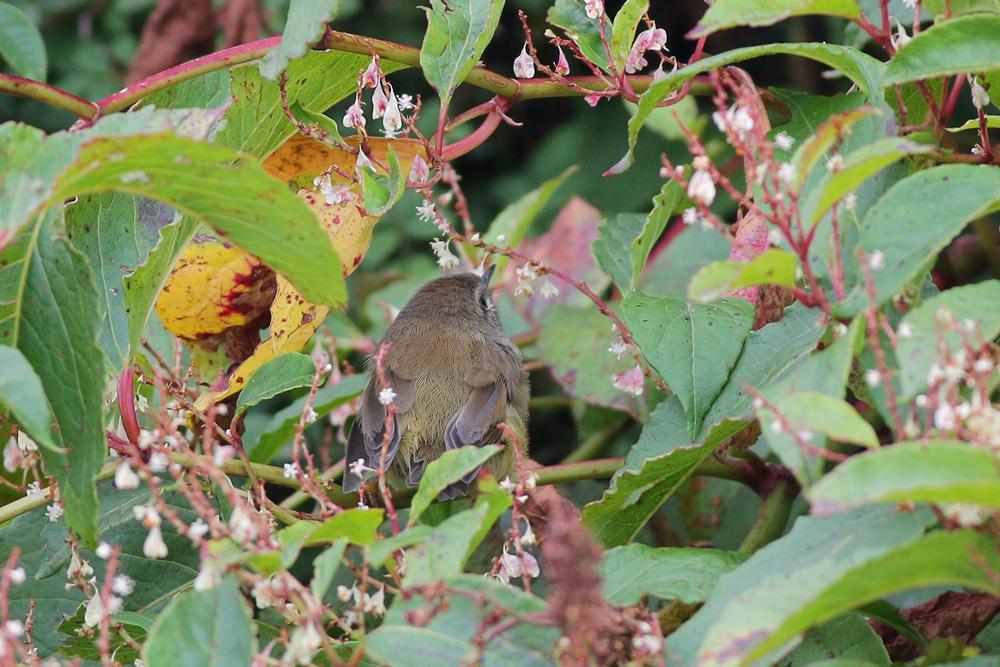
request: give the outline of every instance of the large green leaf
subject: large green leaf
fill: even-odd
[[[964,502],[1000,509],[1000,475],[994,455],[988,450],[957,441],[934,440],[893,444],[889,447],[852,457],[817,482],[807,493],[814,514],[830,514],[873,503],[929,502]]]
[[[356,508],[341,512],[316,527],[308,535],[306,541],[311,544],[333,542],[341,539],[345,539],[352,543],[365,545],[371,543],[375,540],[378,528],[381,524],[384,516],[384,510]]]
[[[900,513],[889,507],[876,507],[822,518],[802,517],[797,520],[790,533],[761,549],[742,565],[720,579],[715,591],[703,608],[668,639],[666,651],[672,664],[737,665],[751,662],[751,656],[772,662],[794,644],[798,633],[880,596],[866,597],[852,590],[838,589],[842,579],[853,573],[861,573],[900,546],[916,544],[926,528],[936,520],[928,510]],[[825,595],[848,597],[846,607],[829,614],[804,614],[810,604]],[[874,576],[867,576],[872,589],[881,586]],[[901,570],[907,565],[899,561]]]
[[[714,261],[724,260],[728,257],[731,246],[724,236],[713,229],[706,229],[700,226],[685,226],[677,232],[668,232],[671,236],[665,248],[656,251],[652,256],[645,270],[639,277],[639,288],[648,295],[670,297],[681,299],[687,298],[689,281],[698,270]]]
[[[710,303],[718,299],[731,290],[757,285],[770,284],[794,287],[796,283],[796,271],[798,260],[794,254],[780,249],[770,248],[750,261],[743,261],[728,259],[712,263],[702,268],[692,277],[688,290],[688,298],[697,303]]]
[[[704,602],[714,589],[720,576],[734,569],[747,558],[746,554],[715,549],[689,548],[656,548],[641,544],[632,544],[611,549],[605,553],[602,564],[605,597],[611,604],[623,606],[638,604],[643,596],[651,595],[668,600],[676,600],[688,604]]]
[[[650,415],[638,442],[631,448],[624,467],[616,473],[601,499],[584,506],[583,521],[600,541],[608,547],[624,544],[630,540],[668,497],[694,473],[696,467],[713,453],[724,440],[744,427],[746,422],[724,422],[705,432],[704,438],[693,442],[688,437],[688,424],[679,401],[673,396],[658,405]]]
[[[919,172],[895,184],[867,213],[860,228],[857,246],[870,256],[877,251],[884,253],[884,266],[873,272],[874,287],[880,304],[888,300],[916,278],[927,265],[970,221],[996,210],[1000,204],[1000,168],[967,165],[945,165]],[[844,249],[848,288],[852,288],[846,299],[834,307],[839,315],[849,316],[858,312],[869,303],[858,262],[848,255],[851,249]]]
[[[546,613],[547,607],[544,601],[514,588],[479,576],[467,575],[447,579],[448,589],[463,591],[451,596],[447,608],[432,616],[426,624],[416,625],[409,620],[409,614],[419,609],[426,609],[430,601],[422,596],[398,597],[387,613],[380,627],[369,634],[365,641],[366,650],[373,658],[393,667],[424,667],[430,665],[458,665],[476,652],[475,639],[480,636],[485,613],[499,607],[515,618]],[[552,664],[551,655],[560,631],[540,624],[526,622],[500,633],[485,646],[482,663],[486,665],[506,665],[524,667],[545,667]]]
[[[76,587],[66,588],[66,569],[71,559],[67,528],[62,522],[49,522],[44,507],[38,507],[0,528],[0,557],[6,562],[15,547],[22,554],[19,563],[28,574],[25,584],[9,589],[10,617],[23,620],[33,605],[35,629],[32,638],[41,658],[54,654],[67,636],[56,630],[64,618],[70,616],[88,598]],[[163,522],[163,538],[169,549],[165,559],[151,560],[143,556],[143,545],[148,532],[134,517],[133,506],[153,502],[148,487],[127,491],[115,489],[110,480],[98,485],[101,503],[99,530],[102,540],[122,548],[122,556],[116,574],[125,574],[137,582],[136,591],[124,598],[123,611],[147,614],[157,611],[177,592],[189,587],[199,569],[199,553],[186,536],[177,534],[168,522]],[[168,490],[164,495],[165,504],[184,522],[191,523],[197,518],[181,494]],[[84,548],[82,555],[94,569],[98,582],[103,582],[106,562]]]
[[[787,661],[780,663],[782,667],[811,667],[824,660],[837,657],[842,660],[858,661],[862,665],[884,667],[889,667],[891,661],[881,638],[861,614],[849,613],[827,622],[805,634],[801,643],[789,657]]]
[[[784,54],[800,56],[817,61],[840,71],[869,96],[875,96],[881,83],[882,63],[858,50],[850,47],[821,43],[778,43],[736,49],[702,59],[695,63],[670,73],[657,80],[641,95],[637,112],[628,122],[628,151],[620,162],[612,168],[613,172],[621,171],[631,166],[633,153],[640,129],[654,109],[673,92],[677,90],[686,82],[703,73],[745,60],[763,56]]]
[[[447,105],[456,87],[478,63],[497,26],[504,3],[500,0],[432,0],[427,12],[428,24],[420,51],[420,64],[428,81],[438,92],[443,104]]]
[[[7,410],[17,422],[20,428],[39,444],[50,449],[57,449],[51,427],[52,415],[41,381],[29,362],[18,349],[0,344],[0,409]]]
[[[754,310],[752,305],[741,299],[721,299],[709,305],[687,303],[674,299],[649,297],[638,291],[627,295],[623,305],[623,315],[646,359],[667,383],[683,405],[688,421],[690,439],[696,438],[703,418],[726,382],[753,324]]]
[[[911,399],[927,387],[928,373],[938,357],[937,345],[941,344],[950,355],[963,348],[963,333],[949,330],[937,324],[937,314],[942,309],[946,309],[957,323],[974,322],[983,340],[993,340],[1000,332],[1000,308],[985,306],[1000,303],[1000,280],[989,280],[979,283],[953,288],[928,299],[905,315],[900,324],[900,329],[909,333],[905,336],[899,335],[896,356],[900,364],[901,394],[905,399]]]
[[[27,78],[43,81],[46,79],[47,61],[45,46],[41,35],[36,27],[22,10],[6,2],[0,2],[0,58],[16,73]]]
[[[105,358],[98,341],[101,309],[91,270],[85,258],[65,238],[57,237],[51,225],[40,220],[23,229],[19,237],[0,254],[0,344],[18,348],[38,375],[55,419],[55,442],[62,450],[43,448],[41,452],[47,470],[59,484],[64,502],[66,523],[90,546],[96,541],[98,510],[94,480],[108,453],[103,424],[104,390],[106,377]]]
[[[250,611],[240,591],[236,575],[229,575],[215,588],[205,591],[191,591],[176,597],[159,616],[142,651],[143,662],[151,667],[186,665],[197,665],[207,667],[243,667],[250,664],[253,648]]]
[[[586,15],[584,4],[584,0],[556,0],[547,15],[548,22],[563,29],[568,37],[576,43],[586,58],[605,71],[609,70],[609,60],[601,36],[600,21],[596,18],[591,18]]]
[[[693,37],[700,37],[723,29],[742,26],[759,26],[770,25],[789,17],[813,14],[836,16],[850,19],[857,18],[861,12],[861,8],[857,0],[718,0],[711,5],[706,13],[689,35]]]
[[[1000,16],[989,14],[975,14],[941,22],[926,29],[916,35],[898,51],[886,68],[882,85],[888,87],[906,82],[938,76],[991,71],[1000,68]]]
[[[613,61],[618,71],[624,71],[627,58],[635,37],[637,26],[648,8],[649,0],[626,0],[616,14],[612,25],[611,38],[610,42]]]
[[[323,35],[327,23],[333,20],[339,10],[340,0],[300,0],[289,5],[288,14],[281,41],[277,47],[268,52],[259,65],[261,73],[266,79],[275,80],[284,72],[289,62],[306,54],[310,46]]]

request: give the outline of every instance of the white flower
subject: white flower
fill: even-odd
[[[561,47],[557,44],[558,57],[557,62],[554,68],[555,73],[562,76],[569,74],[569,66],[568,61]]]
[[[308,406],[304,412],[302,417],[304,424],[311,424],[315,422],[318,418],[318,414],[312,406]]]
[[[387,135],[390,133],[396,133],[400,131],[402,127],[402,119],[396,96],[390,85],[386,111],[383,116],[383,126]]]
[[[538,483],[538,476],[533,473],[528,473],[525,479],[525,489],[532,490],[536,488]]]
[[[123,574],[119,574],[114,577],[112,581],[112,589],[115,594],[124,597],[128,596],[134,592],[135,586],[135,581],[131,578]]]
[[[786,151],[790,149],[793,145],[795,140],[787,132],[783,131],[774,136],[774,144],[780,149]]]
[[[348,128],[361,129],[365,127],[366,122],[362,106],[360,100],[356,99],[354,103],[348,108],[342,120],[342,124]]]
[[[612,376],[612,384],[615,388],[639,397],[644,391],[644,382],[645,378],[641,367],[637,365],[633,368],[625,372],[617,373]]]
[[[438,257],[437,264],[444,270],[450,270],[458,267],[460,263],[459,258],[450,251],[450,239],[447,238],[443,240],[436,238],[431,243],[432,252]]]
[[[898,20],[893,17],[896,21],[897,25],[897,29],[895,35],[890,35],[890,40],[892,44],[897,50],[903,47],[912,40],[912,37],[908,34],[903,26]]]
[[[529,578],[537,578],[540,574],[540,569],[536,559],[533,555],[526,551],[521,551],[520,556],[523,564],[522,571],[525,576]]]
[[[105,613],[105,608],[102,600],[100,588],[98,589],[88,603],[85,610],[84,622],[87,627],[96,627]]]
[[[9,576],[11,583],[15,585],[19,585],[23,583],[26,579],[26,573],[23,567],[16,567],[10,571]]]
[[[209,531],[209,525],[199,518],[188,527],[188,535],[193,539],[197,540],[205,536]]]
[[[559,289],[547,278],[546,278],[542,285],[540,292],[543,297],[548,299],[556,297],[559,293]]]
[[[827,161],[826,166],[829,170],[834,172],[838,172],[842,170],[844,166],[844,162],[843,158],[840,153],[834,153]]]
[[[522,278],[519,278],[514,290],[514,296],[521,296],[529,298],[534,295],[534,289],[530,282]]]
[[[881,250],[877,249],[868,257],[868,265],[871,270],[878,272],[885,268],[886,260],[885,253]]]
[[[945,505],[941,506],[942,513],[948,518],[955,522],[960,526],[966,528],[972,528],[977,527],[985,522],[988,517],[988,513],[985,508],[978,505],[967,503],[950,503]]]
[[[375,594],[365,594],[362,604],[363,610],[366,613],[370,613],[379,616],[384,615],[386,610],[384,603],[384,589],[380,588]]]
[[[435,207],[432,201],[426,201],[421,205],[416,207],[417,214],[419,219],[426,222],[435,220],[436,217]]]
[[[955,406],[955,413],[958,418],[963,421],[970,416],[972,411],[972,407],[970,403],[966,401],[964,401]]]
[[[878,386],[881,384],[882,376],[878,369],[869,369],[865,372],[864,377],[865,381],[868,386],[873,388]]]
[[[213,449],[213,464],[217,467],[222,467],[236,455],[236,451],[234,447],[227,445],[217,446]]]
[[[357,591],[356,587],[349,588],[343,585],[338,585],[337,590],[337,595],[338,599],[344,602],[349,602]]]
[[[980,374],[986,374],[991,372],[994,367],[994,362],[989,357],[982,357],[975,360],[972,366],[973,371]]]
[[[507,236],[504,234],[499,234],[496,238],[496,242],[499,244],[504,244],[507,240]]]
[[[283,464],[283,477],[287,479],[295,479],[298,474],[298,466],[295,462],[291,462]]]
[[[612,343],[608,350],[615,355],[617,359],[621,359],[625,353],[629,351],[629,346],[620,338],[616,338]]]
[[[913,330],[911,325],[907,322],[902,322],[898,328],[897,333],[898,337],[906,339],[907,338],[911,338],[913,335]]]
[[[408,110],[414,108],[414,105],[412,96],[406,93],[398,95],[398,105],[399,109],[404,110]]]
[[[916,0],[902,0],[903,4],[908,8],[910,9],[914,9],[916,5]]]
[[[664,48],[667,37],[665,29],[652,27],[645,30],[639,33],[634,42],[626,59],[625,68],[627,73],[634,73],[646,67],[648,63],[644,56],[646,51],[658,51]]]
[[[857,201],[857,195],[852,192],[846,195],[843,200],[844,206],[846,210],[850,211],[854,211],[856,207]]]
[[[928,396],[925,394],[920,394],[915,397],[914,401],[916,406],[922,408],[926,408],[930,402]]]
[[[384,387],[379,391],[378,400],[380,404],[388,406],[393,403],[397,395],[393,388],[389,387]]]
[[[692,225],[696,223],[698,219],[698,210],[694,207],[687,207],[682,213],[682,219],[685,225]]]
[[[378,84],[380,73],[377,57],[373,56],[371,61],[361,78],[361,86],[367,88],[376,88]]]
[[[516,484],[511,480],[510,476],[506,476],[499,484],[502,489],[508,493],[512,493],[516,488]]]
[[[713,121],[720,132],[731,131],[741,138],[746,136],[753,128],[755,124],[752,116],[747,109],[735,104],[724,113],[717,111],[713,113],[712,117]]]
[[[587,17],[591,19],[596,19],[604,13],[604,5],[602,0],[585,0],[585,12]]]
[[[85,559],[80,558],[78,552],[74,550],[71,556],[71,560],[67,570],[67,579],[85,578],[89,577],[95,573],[93,569]]]
[[[781,230],[777,229],[771,229],[768,233],[768,243],[773,246],[778,246],[782,242],[783,236]]]
[[[198,574],[194,581],[193,586],[194,590],[199,591],[205,591],[215,588],[221,581],[222,572],[214,560],[207,560],[203,562]]]
[[[427,180],[429,176],[429,167],[426,161],[418,154],[414,158],[408,177],[408,180],[415,182],[422,182]]]
[[[536,544],[537,540],[533,530],[527,518],[522,516],[525,521],[525,529],[520,536],[521,544],[528,546],[532,546]]]
[[[365,465],[366,462],[364,458],[359,458],[348,466],[350,473],[363,480],[365,471],[372,470]]]
[[[158,436],[158,431],[152,432],[146,429],[141,429],[137,443],[140,448],[144,450],[148,448],[154,444]]]
[[[513,70],[515,77],[522,79],[530,79],[534,77],[535,73],[534,63],[531,55],[526,52],[527,44],[522,47],[522,52],[517,56],[513,62]]]
[[[497,574],[497,578],[504,583],[508,584],[510,579],[520,577],[522,573],[522,560],[515,555],[508,553],[505,548],[499,560],[499,568]]]
[[[168,548],[164,541],[160,527],[157,525],[150,529],[144,542],[143,547],[143,553],[147,558],[156,559],[165,558],[168,554]]]
[[[9,636],[20,637],[24,632],[24,624],[19,620],[13,619],[7,621],[4,625],[4,632]]]
[[[162,472],[166,470],[169,462],[168,458],[162,453],[155,450],[150,457],[148,466],[151,472],[156,473]]]
[[[41,499],[44,495],[45,492],[42,489],[38,481],[34,481],[28,485],[26,493],[27,497],[34,499]]]
[[[101,560],[106,560],[112,556],[113,550],[111,546],[106,542],[100,542],[95,551],[95,553]]]
[[[311,621],[307,621],[304,626],[300,626],[293,630],[285,656],[295,664],[302,665],[313,664],[312,658],[322,644],[322,637]]]
[[[771,431],[776,434],[780,434],[780,433],[784,432],[784,426],[782,422],[776,419],[771,424]]]
[[[389,99],[384,90],[382,85],[375,85],[372,100],[373,107],[372,116],[373,119],[378,119],[382,117],[388,109]]]
[[[688,184],[687,193],[692,200],[705,206],[710,206],[713,202],[716,196],[716,188],[711,175],[707,169],[697,169]]]
[[[943,430],[952,430],[957,426],[957,421],[955,412],[951,405],[946,402],[942,402],[934,412],[934,423],[937,428]]]
[[[63,509],[61,505],[57,503],[52,503],[47,507],[46,512],[47,517],[50,522],[54,522],[58,520],[63,514]]]
[[[971,90],[972,102],[977,110],[981,110],[990,104],[990,98],[987,92],[975,77],[972,79]]]
[[[359,169],[368,169],[375,172],[375,167],[365,152],[363,148],[359,148],[358,155],[356,162],[356,167]]]
[[[797,169],[793,164],[786,162],[781,164],[778,170],[778,176],[779,180],[786,184],[790,184],[797,178]]]
[[[258,528],[252,517],[252,513],[245,505],[241,503],[234,508],[229,521],[229,525],[233,539],[239,542],[248,542],[256,539],[258,535]]]

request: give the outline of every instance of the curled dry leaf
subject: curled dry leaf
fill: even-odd
[[[264,168],[273,176],[288,183],[313,210],[329,234],[332,243],[343,263],[343,272],[346,277],[360,264],[370,244],[377,217],[369,215],[362,209],[360,187],[344,175],[354,173],[358,140],[354,137],[347,139],[349,149],[331,147],[309,137],[295,135],[264,161]],[[199,397],[198,406],[202,408],[239,391],[257,368],[279,355],[301,349],[326,318],[330,308],[307,301],[279,274],[264,307],[270,309],[270,335],[248,356],[229,359],[237,367],[217,382],[210,391]],[[198,339],[201,335],[189,333],[205,327],[199,321],[203,316],[203,305],[189,288],[187,297],[177,283],[207,278],[204,273],[185,277],[177,272],[192,249],[188,249],[168,281],[163,295],[157,305],[158,312],[169,307],[173,312],[163,321],[168,330],[188,340]],[[390,144],[399,159],[401,168],[407,174],[414,158],[424,147],[416,140],[368,138],[369,154],[379,174],[384,175]],[[329,172],[332,187],[344,189],[344,201],[330,204],[314,184],[314,178]],[[234,269],[213,278],[212,294],[226,294],[237,287],[235,280],[227,281],[227,277],[238,275]],[[228,328],[250,325],[254,318],[232,319],[221,322],[216,315],[210,322],[214,335]],[[237,266],[260,265],[259,261],[232,247],[232,261]],[[224,302],[217,310],[222,310],[229,302]]]
[[[756,314],[753,329],[757,330],[767,324],[781,319],[784,308],[793,301],[791,291],[781,285],[756,285],[728,291],[723,295],[741,298],[755,306]],[[735,227],[735,235],[729,259],[740,261],[751,261],[766,251],[769,245],[767,224],[758,216],[748,215]]]

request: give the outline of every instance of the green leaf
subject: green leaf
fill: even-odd
[[[861,9],[857,0],[717,0],[709,8],[705,15],[698,24],[689,34],[689,38],[701,37],[723,29],[742,26],[762,26],[771,25],[788,17],[815,14],[854,19],[860,17]]]
[[[316,372],[316,367],[311,357],[301,353],[286,353],[266,362],[248,380],[238,398],[236,409],[237,415],[266,400],[292,389],[311,386]]]
[[[789,657],[787,661],[782,663],[782,667],[803,667],[812,666],[825,659],[838,658],[843,660],[864,661],[863,664],[889,667],[891,661],[881,638],[861,614],[851,613],[836,618],[806,633],[801,643]]]
[[[816,392],[803,392],[787,396],[777,401],[775,407],[794,429],[805,429],[837,440],[871,448],[878,448],[879,442],[873,427],[859,415],[857,411],[842,399]]]
[[[427,508],[448,485],[459,480],[467,474],[477,469],[504,448],[497,445],[487,445],[482,447],[465,446],[453,451],[447,451],[428,465],[421,479],[418,489],[411,502],[408,526],[413,526]]]
[[[636,398],[612,386],[612,377],[617,373],[624,372],[634,367],[634,361],[627,357],[619,360],[612,354],[605,352],[612,339],[610,320],[591,307],[581,308],[560,304],[549,307],[539,335],[539,357],[550,367],[555,378],[569,394],[589,403],[626,411],[636,414]],[[573,337],[566,337],[567,331],[573,331]],[[595,354],[598,349],[603,352]]]
[[[577,44],[585,57],[600,68],[606,71],[610,69],[607,53],[601,38],[600,23],[597,18],[589,18],[586,14],[584,6],[584,0],[557,0],[549,10],[547,17],[548,22],[564,30],[569,38]]]
[[[52,414],[40,379],[20,350],[0,344],[0,407],[10,411],[20,428],[36,442],[44,447],[54,450],[58,449],[51,430]]]
[[[722,297],[725,292],[754,285],[771,284],[794,287],[796,282],[797,257],[789,252],[771,247],[750,261],[726,260],[715,262],[702,268],[692,277],[688,292],[688,298],[697,303],[710,303]]]
[[[282,34],[282,38],[277,47],[268,52],[259,64],[260,71],[263,77],[270,80],[277,80],[280,74],[284,72],[290,61],[305,55],[311,45],[322,37],[327,23],[333,21],[339,10],[340,0],[299,0],[289,5],[287,20]]]
[[[101,309],[90,268],[85,258],[64,238],[56,236],[51,225],[39,219],[20,234],[0,255],[0,340],[0,344],[18,348],[39,377],[56,422],[55,441],[58,449],[42,448],[40,452],[49,472],[58,482],[65,504],[64,520],[89,547],[96,542],[98,510],[94,479],[104,463],[107,451],[104,429],[104,387],[106,379],[105,358],[98,342]]]
[[[994,456],[987,450],[956,441],[933,440],[895,444],[889,447],[851,457],[817,482],[807,493],[814,514],[830,514],[873,503],[930,502],[942,503],[959,502],[1000,509],[1000,476]]]
[[[388,152],[389,174],[383,179],[376,176],[371,170],[363,169],[361,185],[363,196],[363,206],[368,215],[380,216],[393,207],[403,195],[406,183],[406,174],[403,173],[398,159],[393,148],[389,145]]]
[[[609,172],[617,173],[631,166],[639,131],[649,116],[667,96],[679,89],[688,81],[701,74],[737,62],[763,56],[784,54],[795,55],[818,61],[843,73],[867,95],[874,97],[879,89],[883,64],[857,49],[850,47],[820,43],[778,43],[736,49],[702,59],[695,63],[670,73],[653,83],[640,97],[637,113],[628,122],[628,149],[626,154]]]
[[[714,229],[705,229],[700,226],[685,226],[672,235],[666,247],[654,254],[645,270],[639,277],[639,287],[643,292],[652,296],[660,296],[686,299],[690,277],[701,268],[714,261],[726,259],[731,249],[730,243]]]
[[[584,507],[583,522],[605,546],[612,547],[628,543],[671,494],[692,475],[699,464],[710,456],[729,437],[743,429],[747,422],[725,422],[707,431],[703,440],[692,442],[687,438],[687,422],[679,401],[673,395],[661,403],[650,415],[639,440],[630,451],[623,468],[616,473],[600,500],[590,503]]]
[[[337,123],[327,115],[306,109],[298,102],[295,102],[290,105],[290,110],[295,118],[300,122],[308,126],[314,126],[325,135],[325,141],[329,144],[340,145],[344,143]]]
[[[366,545],[372,543],[376,538],[378,528],[381,524],[384,516],[384,509],[369,509],[355,508],[341,512],[318,526],[308,536],[307,543],[311,545],[332,542],[341,539],[345,539],[354,544]]]
[[[973,321],[979,334],[985,340],[994,340],[1000,333],[1000,309],[983,306],[1000,303],[1000,281],[994,279],[970,285],[956,287],[928,299],[905,315],[900,324],[901,329],[909,329],[910,336],[897,335],[898,344],[896,355],[900,363],[901,395],[904,399],[911,399],[926,388],[928,374],[939,354],[937,345],[942,345],[949,355],[963,348],[963,334],[938,325],[936,316],[941,309],[946,309],[957,323]]]
[[[751,333],[743,347],[743,351],[725,386],[719,394],[704,420],[703,429],[727,418],[733,419],[748,417],[751,413],[751,397],[743,385],[749,385],[762,391],[791,377],[801,365],[810,358],[809,354],[816,346],[824,329],[820,322],[820,313],[796,303],[786,309],[782,320],[770,324]]]
[[[1000,69],[1000,16],[988,14],[976,14],[944,21],[931,26],[917,34],[897,52],[886,68],[882,83],[884,87],[932,77],[965,73],[978,73]]]
[[[231,96],[234,100],[226,115],[226,125],[219,132],[214,141],[261,159],[265,158],[296,132],[296,127],[284,112],[278,83],[263,78],[256,63],[230,68],[231,84]],[[286,72],[286,97],[289,105],[297,104],[307,110],[322,112],[356,91],[358,76],[370,63],[370,56],[353,54],[337,51],[311,51],[289,63]],[[382,58],[381,63],[383,73],[387,75],[402,68],[401,64]]]
[[[260,433],[247,438],[245,442],[250,459],[255,462],[267,463],[276,455],[281,448],[291,440],[304,409],[308,397],[304,397],[275,413]],[[332,411],[360,395],[367,381],[365,374],[360,373],[342,378],[336,385],[321,388],[316,395],[312,406],[318,418],[324,417]]]
[[[879,303],[884,303],[917,277],[931,259],[939,253],[970,221],[994,211],[1000,206],[1000,169],[967,165],[944,165],[918,172],[895,184],[866,214],[860,229],[857,244],[869,256],[878,251],[884,252],[886,259],[884,268],[873,273],[875,289]],[[869,301],[857,263],[845,258],[848,286],[853,288],[844,301],[835,305],[835,313],[841,316],[853,315],[868,305]],[[906,225],[900,225],[899,220],[906,220]]]
[[[46,80],[47,62],[45,47],[41,34],[25,13],[20,9],[6,2],[0,2],[0,57],[15,73],[27,78],[42,81]]]
[[[812,224],[817,224],[825,212],[844,197],[858,188],[866,179],[905,156],[925,153],[931,150],[933,146],[917,144],[907,140],[895,137],[887,137],[849,153],[844,159],[844,168],[837,172],[833,172],[817,194],[818,200],[815,205],[807,208],[812,211]]]
[[[71,616],[88,597],[76,587],[65,589],[65,575],[71,556],[67,540],[69,536],[65,523],[48,521],[45,507],[40,507],[18,517],[0,528],[0,557],[6,562],[14,548],[20,551],[19,565],[25,568],[27,576],[26,584],[9,588],[10,618],[25,619],[30,608],[34,608],[35,629],[32,638],[41,658],[54,654],[66,638],[58,629],[65,618]],[[99,483],[100,508],[99,531],[102,541],[121,546],[122,556],[116,574],[125,574],[140,583],[132,594],[123,599],[124,613],[139,612],[145,614],[159,609],[179,591],[189,587],[199,569],[199,553],[187,536],[177,534],[168,522],[163,523],[163,538],[168,547],[168,557],[153,561],[144,557],[142,548],[148,532],[134,517],[133,506],[153,502],[147,485],[130,491],[117,490],[109,480]],[[163,497],[168,507],[184,522],[190,524],[197,517],[180,493],[164,489]],[[93,567],[99,582],[103,582],[106,562],[84,548],[81,554]]]
[[[611,36],[611,52],[616,69],[621,72],[625,72],[625,64],[635,36],[637,27],[648,8],[649,0],[626,0],[615,16],[612,27]]]
[[[179,210],[213,227],[229,240],[259,258],[291,281],[308,301],[335,306],[343,304],[346,294],[340,262],[327,234],[306,204],[282,183],[266,174],[258,163],[244,159],[227,148],[172,135],[161,135],[101,138],[88,143],[80,152],[76,162],[87,169],[69,169],[57,182],[53,200],[61,200],[87,193],[111,190],[126,191],[167,202]]]
[[[504,4],[503,0],[443,0],[431,0],[430,7],[427,11],[428,25],[420,50],[420,65],[428,82],[436,89],[444,105],[448,104],[454,91],[478,63],[497,26]]]
[[[366,559],[372,565],[377,567],[382,566],[398,549],[404,549],[420,542],[428,537],[433,532],[434,527],[428,525],[420,524],[403,530],[395,536],[387,537],[371,544],[366,547]]]
[[[342,538],[335,541],[318,556],[313,560],[313,576],[310,582],[310,589],[315,597],[321,601],[332,583],[335,575],[340,566],[340,562],[348,544],[348,540]]]
[[[505,618],[523,618],[547,612],[547,606],[543,600],[496,581],[473,575],[464,575],[446,580],[448,590],[458,590],[465,594],[452,595],[446,609],[432,615],[426,624],[416,625],[409,620],[410,613],[427,608],[431,601],[419,594],[405,598],[398,596],[380,626],[365,637],[366,652],[379,662],[396,667],[423,667],[429,665],[458,665],[478,651],[476,641],[486,620],[485,615],[498,608],[506,611]],[[483,647],[482,664],[527,667],[549,667],[552,663],[551,656],[559,633],[558,629],[531,622],[524,622],[500,633]]]
[[[844,136],[849,134],[853,126],[879,112],[875,108],[865,106],[830,115],[811,136],[800,144],[792,159],[798,178],[794,188],[801,194],[806,181],[814,174],[817,165],[831,147],[843,140]]]
[[[546,181],[540,186],[505,207],[492,221],[482,238],[489,243],[516,247],[524,237],[558,188],[564,183],[566,179],[577,171],[578,167],[574,165],[566,169],[556,177]],[[499,255],[494,258],[498,272],[502,273],[508,260],[506,256]],[[507,239],[501,244],[498,239],[503,234]]]
[[[668,600],[677,600],[686,604],[702,603],[709,597],[721,575],[732,570],[747,558],[745,554],[714,549],[690,548],[656,548],[641,544],[626,545],[606,551],[602,564],[605,597],[612,605],[627,606],[638,604],[644,596],[651,595]]]
[[[674,299],[649,297],[639,292],[631,292],[625,299],[622,310],[625,322],[632,332],[644,356],[680,400],[688,419],[689,437],[695,439],[703,418],[726,382],[753,324],[754,307],[742,299],[721,299],[709,305],[687,303]]]
[[[742,565],[722,577],[708,602],[686,623],[668,638],[666,651],[681,664],[697,664],[706,666],[737,665],[766,657],[769,664],[794,644],[798,634],[857,606],[886,594],[881,590],[870,597],[838,588],[844,578],[853,573],[864,573],[880,560],[902,546],[917,544],[925,529],[936,521],[933,514],[923,509],[908,513],[900,513],[889,507],[875,507],[822,518],[800,517],[787,535],[761,549]],[[850,602],[827,613],[804,613],[812,603],[826,595],[844,595]],[[872,572],[866,578],[874,592],[880,583]],[[908,565],[899,561],[900,570]]]
[[[601,225],[599,238],[592,244],[592,254],[599,265],[623,292],[636,288],[650,253],[662,234],[671,216],[685,196],[678,182],[666,181],[658,195],[654,198],[652,211],[646,216],[638,214],[620,214]]]
[[[965,122],[961,126],[946,128],[949,132],[955,133],[963,131],[974,130],[978,131],[980,127],[980,123],[978,118],[974,118]],[[986,115],[986,124],[988,129],[996,129],[1000,128],[1000,116],[996,115]]]
[[[480,484],[479,493],[474,507],[451,516],[433,529],[424,540],[407,551],[406,571],[403,583],[409,588],[432,584],[461,573],[472,552],[502,513],[511,506],[513,499],[493,481],[491,487]]]
[[[207,667],[242,666],[250,664],[253,648],[250,611],[240,591],[235,575],[229,575],[215,588],[205,591],[191,591],[176,597],[157,619],[142,652],[143,662],[151,667],[186,665],[199,665]]]

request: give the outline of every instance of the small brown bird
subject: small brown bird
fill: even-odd
[[[489,283],[495,267],[489,267],[482,276],[466,273],[443,276],[424,285],[398,314],[379,344],[386,346],[383,362],[389,393],[377,378],[374,359],[369,359],[369,380],[348,439],[343,489],[348,492],[358,490],[363,480],[350,466],[363,458],[365,467],[377,468],[385,435],[387,408],[383,402],[391,397],[395,410],[387,451],[387,469],[410,486],[418,484],[427,465],[446,451],[469,445],[480,446],[503,442],[498,424],[505,421],[514,432],[522,448],[526,446],[529,384],[520,352],[504,332],[489,293]],[[513,472],[514,451],[509,446],[487,464],[499,480]],[[441,493],[441,500],[463,495],[479,470],[473,471]]]

